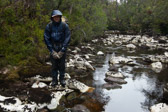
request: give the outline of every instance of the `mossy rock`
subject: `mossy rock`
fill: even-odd
[[[18,72],[21,79],[26,78],[32,77],[37,75],[41,75],[42,76],[47,77],[51,75],[51,66],[45,65],[35,65],[37,66],[33,65],[35,66],[25,66],[21,68],[19,72]]]
[[[51,75],[51,66],[44,64],[40,63],[35,57],[31,57],[27,60],[23,60],[20,64],[21,67],[18,73],[21,79],[26,78],[32,77],[36,75],[40,75],[46,77]]]

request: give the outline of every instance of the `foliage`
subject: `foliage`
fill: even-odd
[[[0,0],[0,26],[1,24],[0,31],[0,67],[4,66],[8,64],[15,65],[25,65],[31,61],[35,61],[34,59],[39,60],[45,58],[48,53],[46,46],[43,40],[43,36],[44,30],[47,24],[50,20],[50,14],[53,9],[58,9],[62,11],[64,15],[68,18],[69,22],[70,29],[72,30],[72,39],[71,44],[77,44],[81,42],[90,40],[96,36],[101,34],[106,28],[107,18],[100,0],[91,0],[87,1],[79,0]]]
[[[108,3],[106,11],[108,19],[108,27],[109,29],[125,31],[133,31],[137,33],[142,33],[149,32],[153,35],[160,34],[160,35],[164,35],[168,34],[168,16],[167,12],[168,8],[168,1],[166,0],[120,0],[120,3],[116,2],[117,1],[110,2]]]

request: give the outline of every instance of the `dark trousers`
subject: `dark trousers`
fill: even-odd
[[[59,79],[62,80],[64,79],[65,69],[65,63],[66,53],[64,53],[64,55],[59,59],[54,59],[52,55],[50,55],[50,59],[52,64],[52,69],[51,73],[52,71],[52,76],[53,80],[57,81],[58,73],[58,71],[60,75]]]

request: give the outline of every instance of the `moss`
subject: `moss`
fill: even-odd
[[[8,75],[6,79],[9,80],[14,80],[19,79],[18,70],[19,69],[11,69],[9,74]]]

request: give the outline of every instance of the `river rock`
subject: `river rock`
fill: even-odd
[[[28,103],[22,102],[17,98],[15,97],[5,97],[0,95],[1,102],[0,103],[0,108],[5,111],[9,111],[12,112],[10,111],[23,112],[35,112],[38,110],[36,109],[41,109],[45,107],[46,107],[51,110],[56,109],[59,104],[59,100],[60,100],[62,96],[73,91],[74,90],[67,89],[63,91],[53,92],[52,91],[51,97],[52,97],[51,101],[49,101],[50,103],[47,102],[42,104],[37,103],[33,102]],[[3,103],[5,102],[7,101],[7,99],[9,103]]]
[[[71,112],[90,112],[90,111],[86,106],[79,104],[77,105],[75,105],[71,110]]]
[[[121,41],[117,41],[116,40],[115,45],[119,46],[123,44],[122,43]]]
[[[82,51],[81,50],[80,48],[76,47],[75,46],[75,50],[78,52]]]
[[[90,59],[89,55],[86,54],[84,55],[85,59],[89,60]]]
[[[80,69],[84,69],[84,70],[88,69],[95,70],[93,66],[87,61],[84,59],[80,57],[78,57],[77,59],[76,57],[74,64],[76,68]]]
[[[164,54],[168,59],[168,52],[165,52]]]
[[[115,64],[121,64],[119,63],[125,64],[129,62],[132,62],[133,60],[129,58],[121,57],[122,56],[114,57],[114,56],[110,59],[109,63],[110,61],[110,64],[114,65]]]
[[[153,106],[150,108],[151,112],[168,112],[168,105],[164,103],[161,103],[157,104]]]
[[[111,71],[117,72],[118,70],[118,68],[116,66],[112,65],[111,67],[111,64],[108,70]]]
[[[157,62],[168,63],[168,58],[164,55],[155,55],[157,56],[153,55],[149,55],[145,57],[145,61],[150,62]]]
[[[76,50],[70,51],[74,54],[77,54],[79,52]]]
[[[47,87],[47,84],[46,84],[42,82],[37,82],[39,81],[35,82],[32,86],[32,88],[42,88]]]
[[[103,56],[105,54],[101,51],[99,51],[98,50],[97,55]]]
[[[74,67],[75,65],[74,66],[75,61],[71,59],[70,59],[68,63],[67,61],[66,67],[70,68],[68,67]]]
[[[116,73],[109,71],[107,72],[106,73],[106,77],[109,77],[107,76],[114,78],[122,78],[123,80],[124,76],[121,72]]]
[[[136,46],[133,44],[130,44],[126,45],[126,46],[128,50],[132,50],[136,49]]]
[[[124,84],[128,83],[123,79],[119,78],[114,78],[110,76],[109,76],[104,79],[106,82],[113,83]]]
[[[116,89],[121,88],[123,87],[116,83],[110,84],[112,83],[105,83],[105,85],[104,83],[102,87],[108,89]]]
[[[37,104],[36,104],[33,102],[30,103],[32,104],[23,104],[18,98],[14,97],[5,97],[0,95],[0,102],[1,100],[0,104],[0,108],[4,111],[13,112],[13,111],[20,112],[26,112],[30,111],[31,112],[35,112],[37,109]],[[8,103],[4,103],[7,102],[8,101]]]
[[[156,62],[151,64],[152,68],[152,70],[153,70],[157,73],[159,73],[162,69],[162,63],[160,62]]]
[[[77,79],[67,79],[66,82],[66,86],[67,84],[68,88],[72,89],[76,89],[83,93],[88,92],[93,92],[94,90],[94,88],[88,86],[83,83],[80,83],[82,82],[75,80]]]
[[[98,42],[98,39],[95,39],[91,41],[94,43]]]

